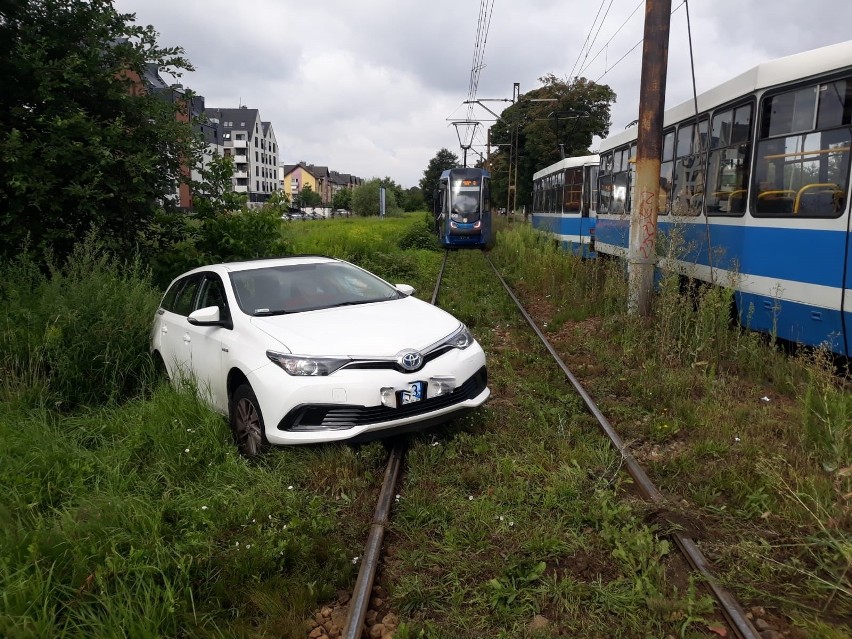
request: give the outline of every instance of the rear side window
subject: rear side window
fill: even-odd
[[[195,274],[181,279],[175,282],[167,292],[161,304],[162,308],[180,315],[187,316],[193,311],[193,302],[201,279],[201,275]]]

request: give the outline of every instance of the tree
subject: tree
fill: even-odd
[[[460,166],[459,159],[455,154],[445,148],[441,148],[429,162],[419,183],[420,189],[428,209],[431,211],[433,206],[434,193],[438,186],[441,174],[445,170]]]
[[[322,203],[322,198],[320,194],[313,191],[310,185],[305,185],[302,189],[299,196],[299,207],[311,207],[320,206]]]
[[[334,210],[342,209],[347,211],[350,210],[352,198],[352,190],[348,188],[342,188],[335,192],[332,199],[332,206]]]
[[[550,74],[539,79],[542,86],[523,95],[518,102],[505,109],[492,127],[492,143],[504,145],[492,156],[492,199],[498,207],[507,201],[509,145],[517,134],[517,206],[532,204],[532,174],[564,157],[588,154],[594,136],[604,137],[609,133],[611,104],[615,102],[616,96],[609,86],[597,84],[584,78],[576,78],[572,81],[562,80]],[[556,102],[534,102],[534,100],[556,99]]]
[[[354,189],[352,196],[352,210],[356,215],[363,216],[380,215],[380,190],[384,185],[382,180],[378,178],[374,178],[365,182]],[[396,214],[400,211],[393,190],[385,187],[386,191],[385,201],[387,214]]]
[[[246,194],[234,192],[232,184],[233,168],[232,158],[216,156],[205,166],[198,169],[202,179],[193,183],[193,212],[200,217],[209,217],[219,213],[236,211],[245,207],[248,198]]]
[[[415,186],[416,187],[411,187],[405,191],[402,200],[402,206],[404,211],[410,212],[427,210],[427,206],[420,188]]]
[[[117,13],[110,0],[5,0],[0,17],[0,139],[0,256],[10,256],[26,242],[31,250],[62,257],[69,254],[73,245],[93,226],[118,250],[131,249],[162,207],[170,207],[169,198],[186,172],[181,165],[193,166],[201,145],[190,124],[175,117],[186,105],[168,89],[156,95],[145,90],[141,79],[149,69],[158,69],[179,76],[182,69],[192,70],[180,47],[159,48],[154,28],[134,25],[134,15]]]

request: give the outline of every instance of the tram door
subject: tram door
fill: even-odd
[[[442,179],[439,183],[439,185],[434,194],[433,199],[433,212],[435,224],[435,231],[441,237],[444,233],[444,221],[446,218],[447,181]]]

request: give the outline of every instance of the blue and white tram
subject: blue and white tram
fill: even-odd
[[[563,159],[535,173],[533,177],[533,202],[532,223],[533,227],[549,233],[562,243],[563,248],[583,257],[594,257],[595,246],[596,188],[599,160],[597,154]]]
[[[699,96],[697,117],[693,100],[665,112],[661,165],[657,247],[662,268],[671,263],[697,279],[734,288],[740,320],[752,329],[773,333],[783,339],[815,346],[826,344],[836,353],[852,356],[852,239],[850,230],[850,148],[852,144],[852,41],[764,63]],[[636,129],[629,129],[603,141],[600,148],[599,195],[596,229],[596,250],[601,254],[626,256],[630,210],[634,205]]]
[[[452,168],[442,173],[434,200],[434,208],[435,224],[440,243],[445,248],[485,248],[493,245],[493,234],[490,199],[490,173],[482,168]]]

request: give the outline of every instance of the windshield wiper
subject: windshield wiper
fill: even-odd
[[[275,316],[287,314],[291,313],[294,311],[282,310],[258,310],[253,313],[253,316],[258,317],[262,317]]]
[[[351,306],[371,303],[375,303],[384,301],[388,301],[386,298],[384,299],[373,299],[365,300],[347,301],[334,304],[322,308],[333,308],[347,306]]]

